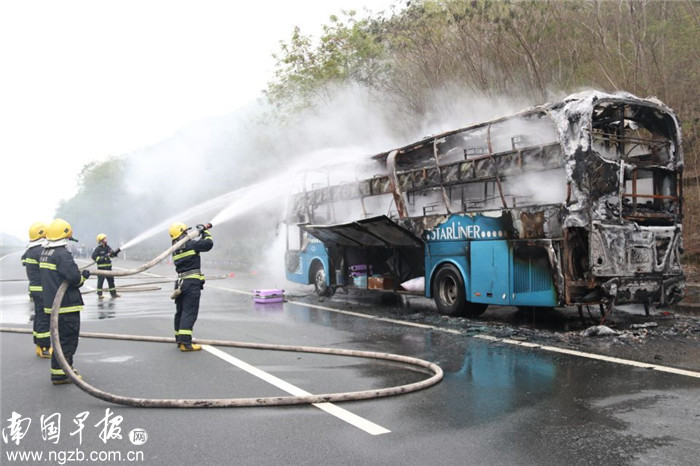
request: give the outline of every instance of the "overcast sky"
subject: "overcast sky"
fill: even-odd
[[[295,24],[306,33],[317,34],[330,15],[347,9],[381,11],[397,0],[270,0],[254,1],[222,0],[50,1],[4,0],[0,4],[0,152],[2,159],[0,230],[26,240],[28,226],[36,221],[50,221],[59,201],[74,195],[77,174],[87,162],[101,160],[159,142],[193,120],[228,113],[257,98],[272,75],[274,63],[271,54],[279,49],[279,41],[288,39]]]

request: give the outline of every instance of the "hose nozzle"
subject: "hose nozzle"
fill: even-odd
[[[206,230],[212,228],[213,225],[211,223],[207,223],[205,224],[199,224],[195,227],[201,232],[201,231]]]

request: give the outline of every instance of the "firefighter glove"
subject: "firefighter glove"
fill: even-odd
[[[86,269],[81,272],[81,274],[84,279],[88,279],[90,276],[90,271]]]

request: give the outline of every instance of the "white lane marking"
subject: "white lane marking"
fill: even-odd
[[[292,395],[299,396],[307,396],[312,394],[281,379],[249,364],[219,349],[209,345],[202,345],[203,349],[229,363],[251,374]],[[392,432],[387,429],[350,412],[331,403],[315,403],[314,406],[368,433],[372,435],[378,435]]]
[[[599,360],[614,363],[659,371],[692,377],[696,378],[700,378],[700,373],[692,371],[665,366],[652,364],[595,354],[551,346],[547,346],[526,342],[508,339],[503,339],[486,335],[476,335],[473,337],[489,341],[496,341],[513,345],[539,349],[547,351]]]
[[[645,368],[663,372],[697,378],[700,378],[700,372],[681,369],[677,368],[646,363],[579,351],[527,342],[495,337],[487,335],[471,335],[475,338],[493,342],[499,342],[507,344],[537,349],[545,351],[570,355],[635,367]],[[375,320],[407,326],[433,330],[445,333],[460,334],[464,334],[460,330],[447,329],[429,325],[374,316],[364,314],[350,311],[345,311],[328,307],[293,301],[288,301],[289,304],[304,306],[368,319]],[[220,289],[245,294],[252,294],[243,291],[220,287],[213,287]]]

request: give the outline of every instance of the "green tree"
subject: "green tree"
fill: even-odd
[[[280,51],[273,55],[276,60],[276,69],[274,78],[268,85],[265,93],[270,101],[277,106],[279,113],[292,113],[313,107],[316,102],[328,102],[334,90],[334,86],[342,83],[353,82],[371,87],[383,70],[382,60],[384,49],[372,31],[370,19],[357,19],[355,11],[348,11],[339,16],[331,16],[329,24],[323,26],[323,32],[317,43],[309,36],[303,35],[298,27],[294,28],[290,41],[280,43]]]

